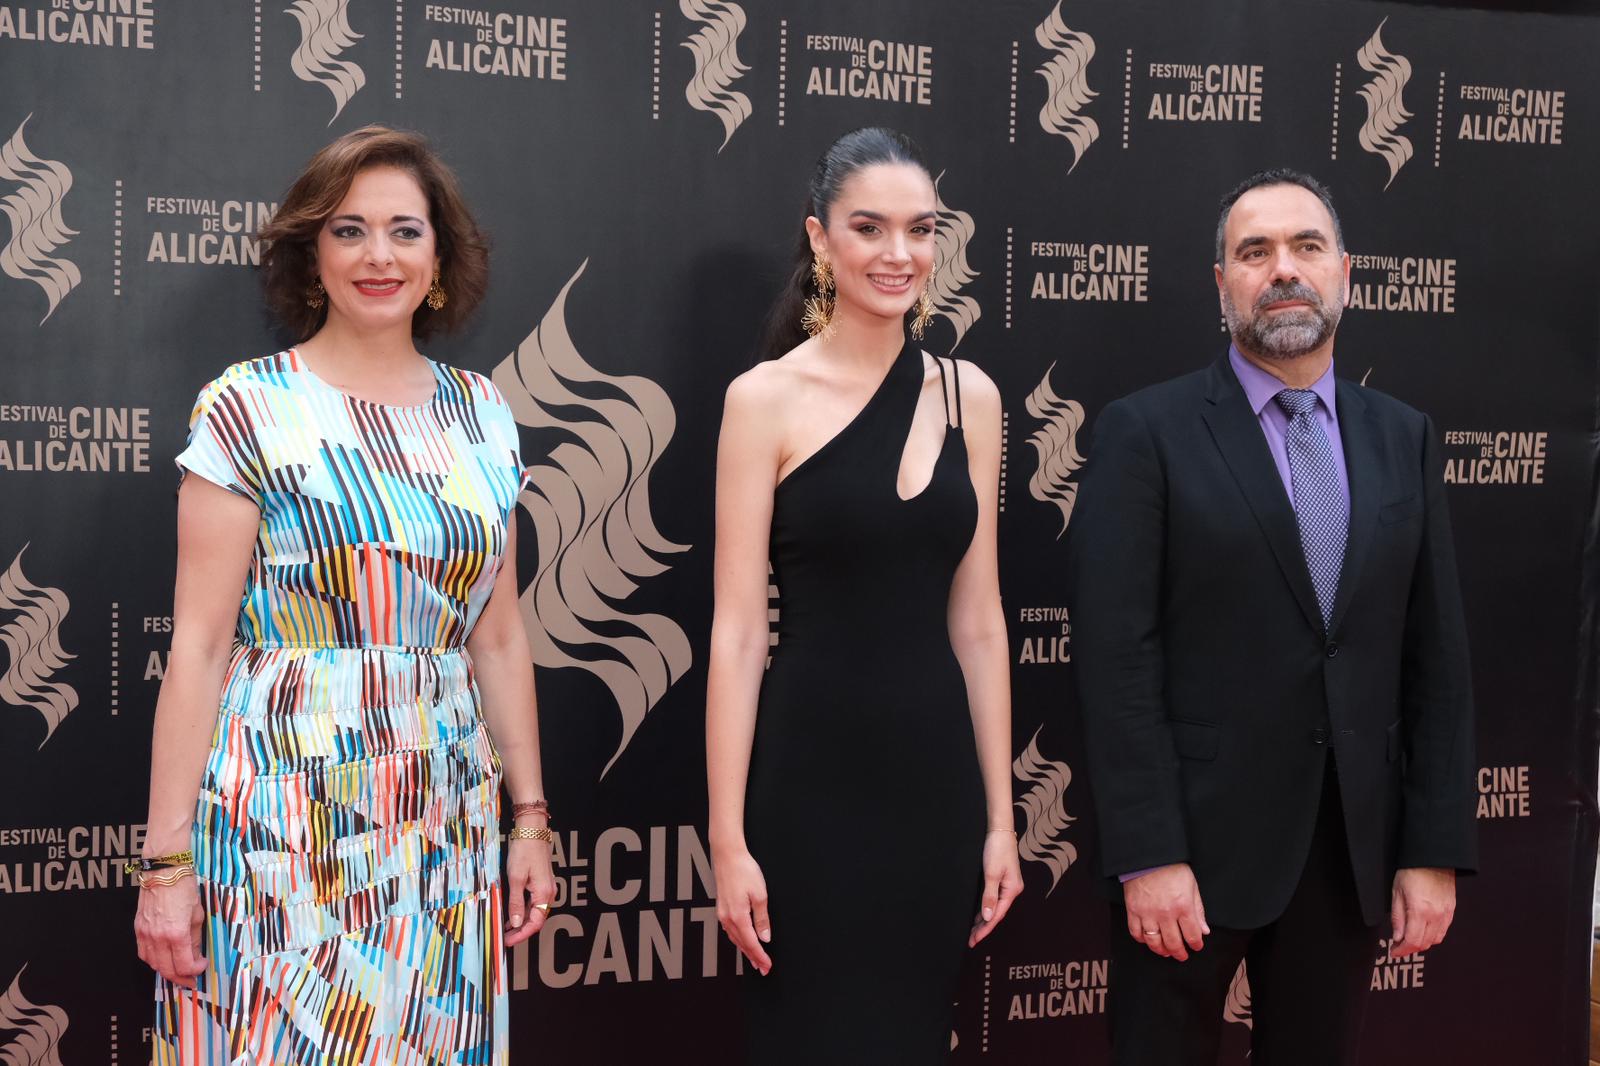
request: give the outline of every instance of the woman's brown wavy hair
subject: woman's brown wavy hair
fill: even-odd
[[[488,240],[468,209],[457,178],[421,135],[371,124],[344,135],[318,151],[287,192],[274,216],[260,228],[265,295],[270,309],[297,339],[310,338],[326,321],[327,307],[313,309],[306,304],[307,292],[317,278],[315,247],[321,228],[343,200],[358,172],[381,166],[396,167],[412,175],[426,195],[440,263],[440,282],[448,297],[445,308],[433,312],[424,300],[413,314],[412,334],[420,339],[461,326],[481,302],[488,279]]]

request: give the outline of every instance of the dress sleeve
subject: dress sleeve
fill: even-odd
[[[519,495],[528,485],[531,479],[530,470],[524,463],[521,456],[519,428],[510,406],[496,385],[490,383],[489,387],[494,403],[494,417],[490,419],[491,425],[488,431],[509,468],[511,482],[514,486],[513,498]]]
[[[224,375],[206,386],[199,394],[190,417],[188,443],[175,460],[182,477],[191,472],[253,502],[260,508],[263,504],[259,440],[252,420],[248,394],[241,386]]]

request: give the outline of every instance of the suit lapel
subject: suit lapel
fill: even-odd
[[[1317,606],[1294,513],[1256,415],[1253,411],[1225,356],[1211,370],[1202,416],[1258,523],[1308,623],[1320,633],[1323,629],[1321,613]]]
[[[1329,632],[1337,629],[1353,595],[1375,534],[1380,492],[1379,482],[1383,466],[1383,448],[1376,415],[1364,399],[1358,386],[1339,379],[1336,386],[1340,433],[1349,485],[1350,509],[1346,546]]]

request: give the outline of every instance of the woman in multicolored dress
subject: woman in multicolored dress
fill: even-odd
[[[487,247],[450,172],[418,136],[371,126],[344,136],[317,153],[262,232],[267,298],[292,334],[309,338],[288,351],[236,364],[200,392],[182,454],[173,646],[155,717],[148,839],[136,871],[141,884],[136,930],[141,958],[157,970],[154,1063],[484,1064],[508,1061],[504,948],[537,932],[553,898],[548,807],[543,803],[532,665],[518,607],[513,508],[523,480],[516,426],[504,399],[487,378],[424,358],[414,341],[461,323],[483,296]],[[500,798],[502,779],[516,812],[501,881]]]

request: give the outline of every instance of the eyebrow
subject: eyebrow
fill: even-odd
[[[334,222],[342,220],[349,220],[365,224],[367,220],[360,214],[342,214],[330,217],[329,221]],[[395,215],[390,220],[391,224],[397,222],[407,221],[421,224],[425,224],[425,220],[414,216],[404,215]]]
[[[877,212],[862,209],[851,212],[849,218],[854,219],[860,217],[871,221],[882,222],[887,221],[887,216]],[[927,211],[914,217],[909,221],[918,222],[937,218],[936,211]]]
[[[1290,238],[1291,242],[1298,242],[1308,240],[1315,240],[1326,244],[1329,238],[1319,229],[1311,228],[1297,232]],[[1234,254],[1240,254],[1249,249],[1267,244],[1269,239],[1264,236],[1249,236],[1240,240],[1234,249]]]

